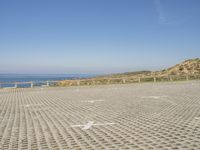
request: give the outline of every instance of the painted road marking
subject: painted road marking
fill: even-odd
[[[33,106],[31,107],[40,106],[45,106],[42,104],[28,104],[30,105],[26,104],[28,105],[19,105],[22,107],[30,107]]]
[[[88,103],[92,103],[104,101],[105,100],[89,100],[87,101],[80,101],[83,102]]]
[[[94,121],[89,121],[87,124],[83,125],[73,125],[70,127],[83,127],[80,129],[84,130],[87,130],[91,128],[93,126],[104,126],[109,125],[113,125],[116,123],[104,123],[94,124]]]
[[[144,99],[156,99],[157,100],[161,98],[168,98],[170,96],[147,96],[143,97],[140,98]],[[177,103],[173,102],[175,101],[163,99],[161,100],[169,103],[170,103],[174,105],[177,105]]]
[[[140,98],[147,99],[156,99],[165,98],[169,96],[145,96]]]

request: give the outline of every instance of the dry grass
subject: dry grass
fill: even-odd
[[[94,77],[94,78],[75,80],[68,80],[62,81],[57,84],[60,86],[66,86],[85,85],[94,85],[113,84],[119,84],[130,83],[143,82],[147,82],[162,81],[169,81],[176,80],[174,81],[193,79],[199,79],[200,73],[200,58],[195,58],[197,59],[193,59],[187,60],[170,68],[160,71],[151,72],[151,71],[128,72],[120,74],[114,74],[103,76]]]

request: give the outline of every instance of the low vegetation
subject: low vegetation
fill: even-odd
[[[102,76],[98,76],[93,78],[74,80],[65,80],[58,83],[59,86],[66,86],[85,85],[93,85],[112,84],[121,84],[128,83],[145,82],[166,81],[179,80],[198,79],[200,78],[200,58],[195,58],[197,59],[193,59],[187,60],[181,63],[167,69],[165,69],[161,71],[145,71],[129,72],[118,74],[114,74]]]

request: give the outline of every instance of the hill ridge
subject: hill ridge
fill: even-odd
[[[189,59],[182,62],[166,69],[164,69],[160,71],[144,71],[128,72],[116,74],[108,75],[107,77],[119,77],[126,76],[130,77],[130,76],[134,77],[134,76],[136,77],[141,76],[139,77],[148,76],[162,76],[179,75],[191,75],[200,74],[200,58],[197,58],[193,59]],[[107,76],[103,76],[105,77]]]

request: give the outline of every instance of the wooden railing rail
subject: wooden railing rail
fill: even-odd
[[[200,79],[200,75],[187,75],[179,76],[175,75],[172,75],[168,76],[156,76],[138,77],[125,77],[119,78],[121,77],[115,78],[98,78],[84,79],[66,80],[69,81],[69,85],[73,85],[77,86],[84,85],[90,85],[101,84],[102,81],[103,83],[104,84],[110,84],[114,83],[118,84],[119,83],[123,84],[136,82],[140,83],[145,82],[153,82],[168,81],[187,80]],[[2,85],[15,85],[12,87],[8,86],[11,88],[17,88],[21,86],[22,85],[28,85],[32,88],[36,86],[43,86],[47,87],[57,84],[55,83],[60,83],[63,81],[32,81],[28,82],[0,82],[0,88],[6,87]],[[88,84],[82,84],[84,83],[90,83]]]

